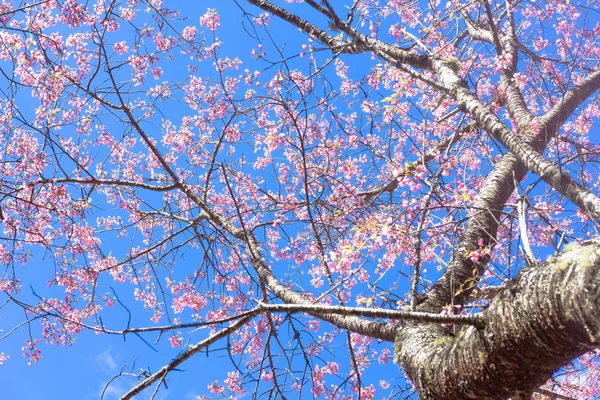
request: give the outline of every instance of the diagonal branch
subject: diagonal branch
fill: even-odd
[[[434,323],[450,323],[460,325],[465,324],[483,328],[483,320],[480,315],[461,315],[455,316],[390,310],[359,308],[336,306],[284,304],[267,304],[259,302],[257,307],[240,315],[238,320],[234,322],[229,326],[192,346],[169,363],[137,385],[120,398],[123,400],[129,400],[146,389],[154,383],[165,379],[168,374],[184,362],[202,350],[219,340],[230,335],[257,315],[270,312],[284,312],[291,313],[302,312],[311,314],[318,317],[329,315],[346,316],[357,316],[376,317]],[[96,328],[98,332],[117,334],[122,334],[134,332],[147,332],[155,330],[163,331],[176,328],[172,327],[166,327],[142,329],[130,329],[121,332],[115,331],[107,331]],[[193,327],[197,324],[187,324],[182,327]]]
[[[574,203],[593,219],[600,222],[600,198],[573,180],[567,173],[562,171],[551,162],[545,158],[520,136],[515,134],[508,129],[491,110],[480,102],[462,82],[460,78],[445,62],[435,60],[433,64],[433,68],[443,86],[447,87],[452,97],[458,102],[459,106],[471,115],[483,129],[495,138],[521,161],[527,169],[538,175],[547,183]],[[573,100],[568,104],[575,103],[579,104],[586,99],[582,97],[586,92],[582,90],[575,90],[572,96]],[[600,80],[600,74],[596,79]]]
[[[392,59],[396,62],[406,64],[416,68],[428,69],[430,67],[431,57],[401,48],[363,34],[345,24],[335,24],[336,28],[339,29],[354,40],[351,42],[346,42],[338,41],[321,29],[301,18],[265,0],[246,0],[250,3],[281,18],[321,41],[333,51],[337,53],[357,54],[369,51],[373,51],[382,57]],[[336,19],[331,22],[335,23]]]
[[[522,93],[514,80],[514,76],[517,70],[519,52],[518,41],[514,17],[514,10],[509,0],[505,0],[507,10],[508,28],[503,45],[503,49],[510,60],[508,67],[502,70],[500,76],[500,81],[505,100],[505,106],[511,117],[516,123],[519,130],[524,130],[533,118],[527,106]]]
[[[74,183],[84,185],[98,185],[113,186],[134,187],[144,189],[151,191],[164,192],[177,189],[177,186],[173,184],[164,186],[153,185],[141,182],[123,180],[119,179],[98,179],[93,177],[85,178],[65,177],[67,178],[45,178],[32,182],[33,185],[42,184]]]
[[[212,335],[206,339],[190,347],[182,354],[153,374],[148,377],[143,381],[121,397],[121,400],[129,400],[157,381],[165,378],[168,373],[172,371],[185,361],[203,349],[222,338],[226,337],[230,335],[245,324],[250,321],[251,316],[246,316],[231,324],[231,325]]]
[[[374,318],[381,318],[405,321],[415,321],[425,323],[449,323],[461,325],[472,325],[483,329],[483,321],[480,314],[468,315],[448,315],[418,312],[411,312],[381,309],[375,309],[359,307],[329,306],[317,304],[266,304],[258,302],[258,310],[264,312],[286,312],[290,313],[301,312],[308,313],[317,317],[328,314],[335,315],[358,316]]]
[[[540,126],[551,135],[555,135],[564,122],[571,116],[576,109],[580,106],[594,93],[600,89],[600,68],[599,68],[568,90],[564,95],[544,116],[540,118]]]
[[[473,131],[475,127],[475,123],[469,123],[454,134],[438,144],[425,154],[418,160],[410,163],[404,168],[403,172],[384,185],[379,187],[362,192],[357,193],[357,196],[364,196],[364,203],[368,203],[372,198],[376,198],[383,193],[387,192],[391,193],[398,188],[398,182],[404,178],[413,174],[419,165],[424,165],[435,159],[437,155],[447,150],[461,139],[465,135]]]

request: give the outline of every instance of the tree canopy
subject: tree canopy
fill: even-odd
[[[600,115],[600,3],[596,0],[465,0],[431,1],[367,0],[228,0],[189,3],[168,0],[5,0],[0,3],[0,285],[4,315],[20,312],[20,322],[3,328],[2,339],[20,337],[23,348],[1,348],[0,361],[7,367],[22,354],[32,363],[42,362],[45,347],[77,345],[77,338],[89,334],[144,342],[150,352],[162,342],[159,367],[138,372],[133,360],[105,383],[102,398],[117,381],[125,387],[120,399],[169,394],[172,375],[184,373],[186,362],[201,357],[207,371],[216,357],[228,359],[227,370],[190,375],[186,384],[199,398],[282,398],[561,399],[590,398],[600,393],[600,240],[596,240],[600,219],[600,145],[598,123]]]

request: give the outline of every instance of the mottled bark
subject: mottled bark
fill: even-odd
[[[557,369],[572,359],[600,345],[600,242],[595,242],[582,247],[572,246],[557,257],[552,257],[541,264],[526,268],[492,300],[490,306],[482,313],[487,326],[479,330],[474,327],[465,328],[456,336],[449,335],[441,325],[408,323],[399,333],[397,340],[397,358],[417,388],[422,399],[505,399],[518,393],[528,393],[545,382]]]

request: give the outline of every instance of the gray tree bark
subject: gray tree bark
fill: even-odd
[[[417,388],[422,399],[503,399],[532,391],[541,385],[560,367],[577,356],[600,346],[600,241],[580,246],[571,246],[568,250],[537,265],[525,268],[491,300],[489,307],[483,313],[486,327],[478,330],[474,327],[464,328],[456,335],[451,335],[441,325],[406,323],[399,331],[396,343],[398,361],[403,366]]]

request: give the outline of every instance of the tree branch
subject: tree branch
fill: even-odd
[[[356,316],[375,318],[381,318],[405,321],[415,321],[425,323],[448,323],[460,325],[472,325],[483,329],[483,321],[479,314],[469,315],[447,315],[428,313],[366,308],[360,307],[328,306],[317,304],[266,304],[259,302],[258,307],[259,311],[263,312],[290,312],[288,313],[303,312],[319,317],[329,314],[333,315]]]
[[[540,126],[542,131],[547,131],[550,135],[554,136],[562,125],[573,113],[573,112],[595,92],[600,89],[600,67],[580,82],[569,89],[564,95],[561,100],[556,103],[544,116],[540,118]]]
[[[495,138],[521,161],[528,169],[541,177],[545,182],[564,195],[593,219],[600,222],[600,198],[576,182],[566,173],[562,171],[536,151],[533,147],[520,136],[508,130],[498,117],[494,114],[473,95],[454,71],[444,62],[435,60],[433,64],[433,68],[442,84],[465,111],[472,115],[479,125]],[[581,98],[583,90],[575,90],[573,96],[576,100],[571,101],[574,103],[586,100]],[[600,72],[598,78],[600,82]]]
[[[220,339],[230,335],[250,320],[252,316],[247,316],[235,322],[228,327],[223,329],[204,340],[190,347],[182,354],[143,381],[121,397],[121,400],[127,400],[131,399],[136,395],[157,381],[164,378],[171,371],[201,350]]]

